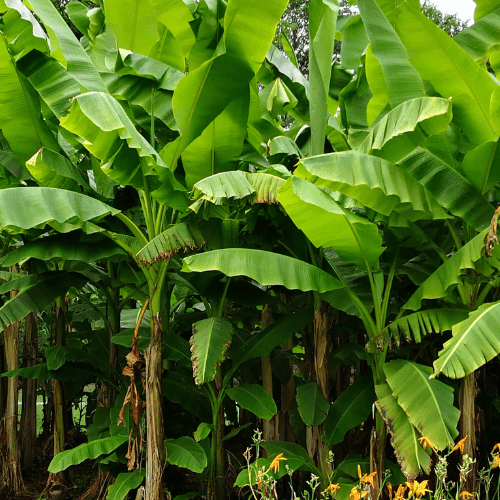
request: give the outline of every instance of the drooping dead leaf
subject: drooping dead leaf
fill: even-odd
[[[492,251],[495,245],[499,243],[497,234],[497,230],[498,218],[500,214],[500,203],[495,211],[490,223],[489,229],[485,239],[485,253],[487,257],[492,257]]]

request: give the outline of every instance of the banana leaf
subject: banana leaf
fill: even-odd
[[[115,36],[118,48],[125,49],[138,54],[148,56],[152,48],[159,38],[157,26],[157,20],[154,9],[149,1],[139,0],[105,0],[104,5],[105,15],[107,28],[111,29]],[[129,15],[124,15],[125,11]]]
[[[455,169],[424,149],[416,148],[413,152],[398,163],[400,168],[418,180],[434,197],[441,205],[455,215],[461,218],[477,231],[481,231],[488,227],[494,212],[492,205],[485,198],[468,180]],[[474,163],[474,173],[477,179],[484,178],[482,165],[478,162]],[[483,148],[484,145],[478,147]]]
[[[277,413],[276,403],[272,397],[261,385],[255,384],[242,384],[226,390],[228,396],[242,408],[251,412],[259,418],[269,420]]]
[[[394,30],[393,26],[388,18],[374,0],[358,0],[361,17],[370,42],[371,52],[379,63],[383,73],[382,80],[379,85],[386,88],[388,99],[392,108],[409,99],[425,97],[423,82],[415,68],[410,63],[406,49]],[[370,87],[375,99],[377,95],[370,83]],[[395,15],[392,19],[396,22]],[[367,68],[367,76],[370,81]]]
[[[434,272],[424,281],[403,306],[404,309],[416,310],[420,309],[422,300],[427,299],[436,299],[444,297],[447,293],[450,287],[461,282],[461,272],[465,269],[475,269],[475,263],[481,259],[483,253],[485,236],[489,230],[485,229],[456,252],[450,257]]]
[[[295,175],[311,182],[317,186],[340,192],[347,196],[354,198],[366,206],[382,214],[387,216],[396,211],[411,221],[423,219],[442,219],[448,217],[435,199],[417,180],[395,165],[383,159],[373,156],[350,152],[342,152],[313,157],[300,160]]]
[[[78,260],[86,262],[96,262],[107,259],[116,259],[121,260],[128,254],[108,238],[97,240],[83,241],[75,237],[73,232],[68,234],[56,235],[45,237],[31,242],[27,242],[22,246],[14,249],[0,260],[0,266],[9,267],[26,259],[33,258],[47,261],[57,258],[67,260]]]
[[[199,474],[203,472],[207,465],[207,458],[204,450],[201,445],[197,443],[189,436],[183,436],[177,439],[168,439],[164,441],[167,453],[166,454],[168,462],[179,467],[186,468],[194,472]]]
[[[230,322],[224,318],[215,317],[199,321],[193,324],[193,334],[190,340],[192,356],[193,374],[197,385],[212,381],[215,376],[216,369],[223,360],[226,351],[231,342],[233,328]]]
[[[107,496],[107,500],[122,500],[127,497],[129,491],[138,488],[142,482],[145,476],[145,472],[144,469],[135,469],[135,470],[118,474],[114,483],[108,486]]]
[[[462,321],[468,316],[468,311],[464,309],[439,308],[441,309],[431,309],[417,312],[403,317],[395,321],[379,333],[382,335],[390,333],[395,336],[403,335],[408,340],[412,339],[418,343],[422,341],[422,336],[428,335],[432,333],[442,333],[448,330],[451,330],[453,326]]]
[[[33,228],[41,228],[53,222],[62,223],[70,222],[73,229],[82,226],[84,221],[98,221],[108,215],[116,215],[119,211],[93,198],[74,192],[52,188],[40,187],[21,187],[0,190],[0,228],[13,232],[20,232]],[[30,210],[25,209],[29,206]]]
[[[107,92],[105,85],[86,52],[73,33],[70,28],[50,0],[30,0],[30,5],[34,12],[43,22],[53,46],[51,55],[64,64],[67,68],[68,74],[72,77],[86,89],[90,91]]]
[[[334,46],[334,36],[338,10],[338,1],[310,0],[309,5],[309,90],[311,141],[311,154],[315,155],[324,153],[324,147],[328,115],[328,100],[330,84],[331,68]]]
[[[441,373],[451,378],[461,378],[472,373],[488,361],[500,354],[500,340],[498,334],[500,323],[500,302],[484,304],[475,311],[471,313],[468,318],[454,324],[452,331],[452,337],[443,345],[443,349],[438,353],[438,357],[434,363],[434,378]]]
[[[48,467],[49,472],[56,473],[66,469],[72,465],[76,465],[88,459],[95,459],[101,455],[111,453],[128,440],[128,435],[119,435],[117,436],[110,436],[87,443],[82,444],[72,449],[61,452],[54,457]]]
[[[430,443],[438,450],[443,450],[448,447],[453,446],[454,440],[458,434],[457,426],[460,415],[460,411],[453,406],[454,397],[452,388],[444,383],[436,380],[428,379],[432,372],[432,368],[400,359],[384,364],[384,370],[387,381],[398,404],[408,416],[409,420]],[[411,385],[407,382],[411,380]]]
[[[324,423],[325,441],[328,447],[333,446],[343,441],[346,433],[351,429],[363,423],[369,417],[375,398],[375,394],[373,388],[373,378],[371,373],[369,373],[360,378],[340,395],[331,406],[327,417]]]
[[[296,226],[301,229],[311,242],[317,247],[333,247],[342,260],[353,263],[360,268],[374,267],[384,250],[377,226],[373,223],[344,209],[329,195],[313,184],[294,176],[286,182],[279,192],[278,199]]]
[[[167,260],[171,258],[174,253],[184,250],[201,247],[205,242],[202,235],[199,230],[194,227],[189,226],[185,223],[180,223],[168,229],[157,236],[138,252],[136,256],[137,260],[144,266],[149,266],[159,260]]]
[[[281,285],[291,290],[298,289],[305,291],[314,290],[321,292],[342,288],[342,284],[331,275],[312,265],[294,258],[266,251],[238,248],[211,251],[183,258],[182,272],[203,272],[217,269],[228,276],[247,276],[256,281],[261,285]]]
[[[87,283],[88,279],[78,273],[62,271],[53,271],[40,274],[34,282],[27,286],[21,289],[19,293],[5,303],[0,308],[0,326],[3,327],[16,321],[19,321],[32,311],[39,311],[44,309],[50,305],[57,297],[64,296],[70,288],[81,288]]]
[[[427,80],[439,94],[446,98],[452,97],[454,120],[463,130],[470,141],[475,145],[488,141],[496,141],[498,137],[500,118],[490,113],[490,103],[493,91],[498,86],[491,78],[485,68],[481,68],[458,44],[424,15],[404,2],[398,6],[398,33],[410,54],[410,62],[419,72],[423,80]]]
[[[427,137],[438,134],[446,130],[452,118],[452,108],[450,100],[436,97],[422,97],[407,100],[390,111],[379,120],[371,125],[365,138],[359,145],[356,141],[350,141],[353,148],[360,153],[376,155],[392,162],[396,162],[408,154],[417,146],[423,144]]]
[[[391,435],[391,443],[395,451],[395,455],[403,473],[410,481],[420,474],[421,468],[426,475],[430,472],[431,460],[429,455],[422,447],[418,440],[421,436],[420,434],[411,423],[408,417],[393,395],[390,386],[387,384],[375,385],[375,389],[378,399],[375,403],[379,412],[386,423],[388,430]]]

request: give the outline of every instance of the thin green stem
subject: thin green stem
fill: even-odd
[[[395,275],[396,266],[396,262],[398,254],[398,251],[391,265],[390,271],[387,280],[385,288],[383,297],[382,306],[381,316],[382,326],[386,326],[385,325],[387,318],[387,312],[393,280]]]
[[[461,248],[463,246],[460,238],[456,229],[452,223],[448,220],[446,220],[446,223],[454,242],[457,249],[457,250]]]
[[[119,213],[116,215],[119,220],[123,222],[126,226],[137,239],[142,246],[147,245],[148,241],[146,237],[134,222],[130,219],[123,213]]]
[[[475,306],[476,308],[482,305],[491,289],[495,288],[494,287],[491,283],[486,283],[483,289],[480,293],[476,301]]]
[[[231,282],[231,277],[228,277],[224,290],[221,300],[218,313],[218,317],[222,317],[223,313],[223,309],[230,282]]]

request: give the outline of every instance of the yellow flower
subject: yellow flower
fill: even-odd
[[[474,497],[474,495],[473,494],[468,492],[464,490],[459,494],[459,498],[465,498]]]
[[[423,436],[417,440],[421,443],[424,450],[425,450],[427,445],[428,446],[435,452],[436,452],[436,449],[435,448],[428,439],[428,438]]]
[[[262,472],[263,471],[259,470],[258,471],[257,488],[260,490],[262,486]]]
[[[464,448],[465,442],[468,436],[466,436],[458,442],[453,448],[451,451],[452,452],[459,450],[462,455],[464,452]]]
[[[500,443],[497,443],[493,448],[491,453],[494,453],[497,449],[500,453]]]
[[[336,495],[336,491],[340,488],[339,484],[334,484],[330,483],[326,489],[332,496],[334,496]]]
[[[378,472],[373,472],[369,474],[362,474],[361,468],[359,464],[358,465],[358,475],[361,483],[369,483],[373,489],[374,488],[375,488],[374,482],[374,478],[377,473]]]
[[[495,454],[493,461],[491,465],[491,469],[496,468],[500,466],[500,456],[498,453],[496,456]]]
[[[350,495],[349,499],[352,500],[360,500],[365,497],[368,493],[367,491],[364,491],[360,493],[357,487],[353,487],[350,493]]]
[[[287,458],[283,457],[283,453],[280,453],[273,459],[267,471],[268,473],[271,469],[275,469],[274,470],[275,475],[278,471],[279,473],[279,462],[283,460],[287,461]]]

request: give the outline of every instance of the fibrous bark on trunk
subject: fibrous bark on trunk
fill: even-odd
[[[475,406],[476,386],[475,373],[473,372],[462,379],[459,396],[459,405],[461,413],[460,426],[460,439],[467,437],[464,447],[464,454],[467,454],[472,461],[476,458],[476,434],[475,436],[476,422]],[[462,489],[471,493],[475,493],[477,487],[476,480],[477,464],[472,462],[470,472],[465,479]]]
[[[163,470],[165,462],[162,402],[161,386],[162,366],[162,325],[160,316],[158,312],[153,318],[151,341],[145,353],[146,369],[146,414],[147,436],[147,456],[146,467],[145,500],[160,500],[164,499]]]
[[[20,429],[21,447],[21,455],[23,468],[33,466],[36,456],[37,424],[36,416],[37,394],[37,379],[32,380],[24,378],[22,390],[22,409]],[[30,367],[35,366],[38,362],[38,337],[37,316],[37,312],[32,312],[26,317],[25,324],[24,351],[24,362],[26,367]]]
[[[2,423],[0,435],[1,461],[1,484],[4,489],[16,494],[20,494],[25,491],[20,465],[17,443],[18,407],[18,376],[8,377],[7,398],[7,402],[5,414]],[[18,369],[19,335],[19,322],[15,322],[4,327],[6,366],[8,371],[14,370]],[[10,294],[12,299],[17,293],[16,291],[11,290]],[[12,267],[11,272],[17,272],[17,267]]]

